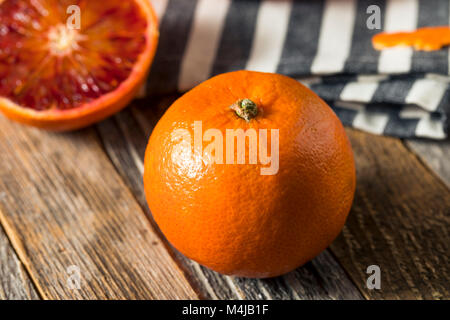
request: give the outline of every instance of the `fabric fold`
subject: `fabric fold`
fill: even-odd
[[[297,79],[308,86],[330,104],[345,125],[373,133],[406,138],[418,137],[436,139],[448,138],[448,117],[450,108],[449,48],[431,52],[417,52],[409,48],[391,48],[380,52],[373,49],[371,42],[372,36],[383,31],[404,31],[426,26],[450,24],[450,9],[449,0],[228,0],[216,0],[213,6],[210,0],[151,0],[160,15],[160,44],[144,95],[164,94],[177,91],[182,92],[217,74],[242,69],[281,73]],[[378,8],[381,21],[381,29],[369,29],[367,22],[373,11],[368,11],[369,6]]]

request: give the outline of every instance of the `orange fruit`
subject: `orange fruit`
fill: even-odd
[[[342,124],[326,103],[310,90],[291,78],[282,75],[247,71],[237,71],[216,76],[202,83],[175,101],[162,117],[152,132],[145,155],[144,186],[149,207],[158,225],[171,244],[186,256],[218,272],[232,275],[263,278],[284,274],[304,264],[325,249],[341,231],[353,201],[355,186],[355,170],[352,150]],[[238,139],[230,134],[241,128],[247,135],[244,148],[239,149]],[[268,133],[265,141],[260,135],[266,128]],[[271,162],[266,161],[264,150],[272,157]],[[275,168],[272,172],[263,171],[271,166]],[[255,165],[255,151],[259,156]],[[276,156],[280,162],[276,169]],[[246,152],[242,162],[242,150]],[[253,144],[257,136],[257,147]]]
[[[99,1],[77,0],[0,0],[0,109],[7,117],[26,124],[50,130],[69,130],[83,127],[103,119],[124,107],[135,95],[145,79],[156,49],[158,36],[156,16],[148,0],[137,0],[127,1],[119,0]],[[78,14],[74,8],[73,5],[78,6]]]

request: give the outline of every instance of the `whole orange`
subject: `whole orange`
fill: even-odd
[[[144,180],[147,201],[155,220],[170,243],[186,256],[220,273],[241,276],[262,278],[285,274],[312,259],[329,245],[342,229],[351,206],[355,188],[355,169],[351,146],[342,125],[329,106],[310,90],[291,78],[276,74],[245,71],[237,71],[216,76],[202,83],[175,101],[155,127],[146,150]],[[244,148],[239,150],[238,138],[230,133],[241,128],[246,135]],[[272,157],[271,164],[264,160],[264,149]],[[251,139],[257,137],[257,148],[251,146]],[[260,134],[267,131],[266,139],[261,138]],[[246,161],[242,165],[242,152]],[[259,160],[254,164],[256,152]],[[268,173],[270,165],[275,169]],[[277,169],[276,156],[279,161]]]

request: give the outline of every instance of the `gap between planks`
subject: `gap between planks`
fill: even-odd
[[[418,156],[425,165],[444,182],[449,189],[450,187],[450,141],[449,139],[442,141],[432,141],[426,140],[412,139],[404,141],[405,145],[414,153]]]
[[[39,300],[40,298],[30,278],[18,257],[11,244],[2,227],[0,225],[0,300]],[[0,197],[2,197],[1,193]]]
[[[331,246],[333,252],[365,296],[371,299],[449,299],[450,295],[448,284],[450,280],[450,270],[448,258],[450,240],[449,236],[450,214],[450,191],[434,173],[420,161],[416,155],[406,148],[401,140],[393,138],[376,136],[353,130],[347,129],[354,151],[357,168],[357,187],[353,207],[342,233]],[[380,266],[382,277],[382,290],[369,290],[362,285],[369,276],[365,273],[366,267],[373,264]]]
[[[0,150],[0,163],[0,189],[5,195],[0,202],[0,220],[17,254],[30,275],[41,296],[45,299],[194,299],[198,297],[155,233],[136,201],[106,156],[95,132],[92,128],[71,133],[50,133],[18,125],[0,116]],[[73,265],[80,268],[81,288],[76,291],[68,286],[69,273],[67,268]]]

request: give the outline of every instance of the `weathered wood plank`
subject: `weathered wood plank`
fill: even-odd
[[[248,279],[224,276],[205,268],[186,258],[172,248],[173,252],[193,283],[194,287],[202,289],[202,297],[212,299],[310,299],[314,298],[329,299],[361,299],[362,296],[336,261],[327,251],[323,253],[312,262],[285,276],[272,279],[262,280]],[[148,138],[154,126],[164,111],[176,97],[163,97],[163,98],[137,102],[131,107],[98,125],[98,130],[108,154],[125,181],[148,216],[153,225],[157,228],[156,223],[152,220],[151,215],[146,203],[142,182],[143,159]]]
[[[450,225],[450,192],[442,182],[435,176],[397,139],[376,136],[347,129],[354,150],[357,167],[357,186],[354,204],[343,232],[331,246],[332,250],[365,297],[372,299],[450,299],[449,237]],[[368,265],[378,265],[381,270],[381,290],[370,290],[366,288],[366,281],[369,276],[366,272]]]
[[[125,299],[157,299],[197,298],[196,294],[155,233],[133,196],[123,182],[104,152],[95,130],[91,129],[65,134],[50,133],[20,126],[0,117],[0,189],[4,194],[0,206],[0,220],[12,244],[33,280],[41,296],[46,299]],[[69,286],[70,265],[80,269],[80,289]]]
[[[0,227],[0,300],[38,300],[39,297],[29,277],[21,264],[1,226]],[[0,193],[0,201],[2,201],[3,193]]]
[[[408,140],[404,142],[414,153],[418,155],[421,160],[438,175],[441,180],[450,188],[450,140],[440,141],[416,140]]]

